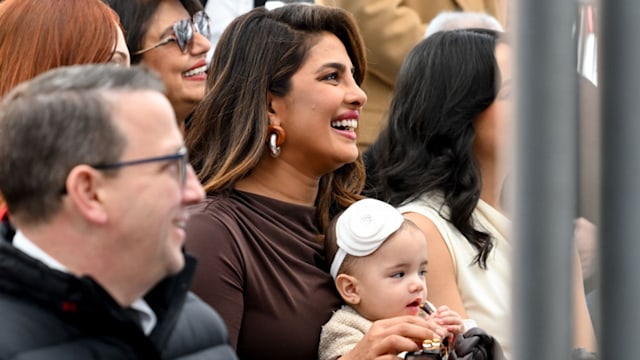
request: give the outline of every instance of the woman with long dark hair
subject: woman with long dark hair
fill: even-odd
[[[364,169],[357,148],[355,131],[366,96],[360,87],[366,69],[365,50],[353,16],[343,10],[313,5],[291,4],[272,10],[257,8],[235,19],[224,32],[216,48],[209,73],[207,94],[197,109],[186,135],[186,143],[207,195],[205,202],[196,207],[187,226],[186,248],[198,257],[200,263],[192,289],[219,312],[228,326],[231,340],[241,359],[317,359],[321,327],[340,306],[340,301],[324,259],[323,238],[329,219],[358,199],[364,183]],[[395,354],[417,348],[416,343],[434,336],[427,321],[414,315],[378,321],[350,353],[343,354],[342,359],[372,359],[384,354]]]
[[[427,278],[430,300],[436,305],[447,305],[466,318],[472,319],[500,342],[507,358],[511,358],[512,342],[509,328],[512,314],[511,298],[512,246],[509,231],[511,223],[500,201],[504,181],[508,171],[504,157],[508,153],[507,140],[511,100],[512,59],[511,48],[502,35],[490,30],[471,29],[439,32],[422,41],[408,56],[403,65],[390,108],[388,126],[365,156],[367,167],[367,194],[386,201],[397,207],[419,226],[427,236],[429,259]],[[576,345],[593,349],[595,345],[592,325],[587,311],[581,279],[576,280]],[[576,279],[582,278],[578,268]]]

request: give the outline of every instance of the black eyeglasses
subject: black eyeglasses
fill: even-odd
[[[180,184],[184,187],[186,183],[186,178],[188,162],[188,153],[186,147],[182,146],[177,153],[169,155],[126,161],[119,162],[108,164],[102,164],[92,165],[93,168],[99,170],[110,170],[122,167],[131,166],[154,162],[169,161],[178,161],[178,175]],[[60,191],[61,196],[67,194],[66,184]]]
[[[118,162],[109,164],[100,164],[92,166],[94,168],[100,170],[109,170],[129,166],[144,164],[153,162],[170,161],[178,161],[179,179],[181,185],[183,186],[186,184],[186,180],[188,161],[188,155],[186,147],[181,147],[177,153],[169,155],[134,160]]]
[[[191,44],[193,40],[194,30],[207,38],[210,38],[211,31],[210,30],[210,21],[208,15],[203,11],[198,11],[193,15],[192,19],[182,19],[172,25],[172,34],[163,39],[153,46],[135,52],[134,55],[139,55],[156,48],[167,44],[172,41],[175,41],[182,52],[186,53],[190,44]]]

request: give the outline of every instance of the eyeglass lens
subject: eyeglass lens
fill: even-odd
[[[201,11],[194,14],[194,21],[196,29],[197,32],[208,38],[210,38],[211,33],[210,28],[210,22],[209,18],[205,12]]]
[[[181,20],[174,24],[173,29],[177,44],[182,51],[186,51],[187,46],[192,39],[193,35],[193,28],[190,19]]]
[[[187,170],[188,162],[188,156],[185,152],[184,156],[180,157],[179,160],[179,180],[183,187],[186,183]]]
[[[185,52],[188,46],[193,39],[193,28],[195,27],[196,31],[202,35],[208,38],[210,37],[210,26],[208,17],[204,11],[201,11],[194,14],[193,19],[183,19],[174,24],[173,28],[177,43],[181,51]]]

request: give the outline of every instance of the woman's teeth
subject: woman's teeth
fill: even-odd
[[[334,128],[349,129],[357,129],[358,125],[358,120],[354,119],[347,119],[349,120],[344,120],[332,121],[330,125]]]
[[[188,77],[198,75],[205,72],[207,70],[207,66],[206,65],[202,65],[204,66],[198,67],[183,73],[184,76]]]

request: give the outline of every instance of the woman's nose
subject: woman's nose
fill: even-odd
[[[193,35],[192,44],[190,51],[192,55],[197,55],[201,54],[206,53],[211,49],[211,43],[209,39],[203,35],[198,32],[194,31]]]
[[[345,100],[350,104],[355,105],[360,109],[366,103],[367,99],[367,95],[357,83],[352,76],[349,83],[349,88],[345,96]]]

